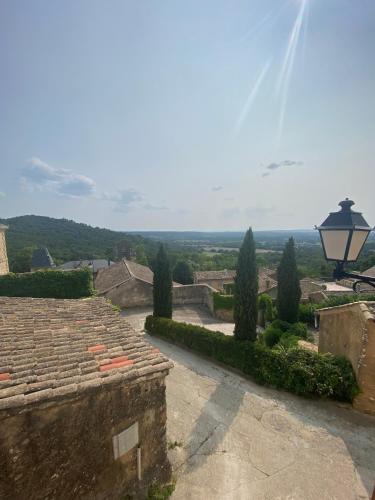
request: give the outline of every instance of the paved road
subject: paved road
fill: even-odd
[[[242,377],[184,350],[160,340],[146,336],[150,342],[161,349],[175,364],[167,379],[168,439],[170,443],[179,443],[168,453],[178,482],[172,500],[198,499],[249,500],[272,500],[276,499],[301,500],[349,500],[370,498],[375,481],[375,419],[358,414],[347,406],[330,402],[306,400],[286,393],[262,387]],[[133,314],[129,310],[127,317],[138,329],[142,324],[139,311]]]

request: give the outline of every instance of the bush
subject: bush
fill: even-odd
[[[309,326],[314,326],[315,324],[315,317],[316,305],[310,304],[300,304],[299,307],[299,321],[311,325]]]
[[[173,342],[187,347],[239,370],[252,377],[259,383],[285,389],[298,395],[327,397],[350,402],[358,392],[355,376],[351,364],[347,359],[327,354],[322,354],[298,348],[290,348],[291,344],[295,343],[298,338],[290,333],[282,332],[280,336],[288,345],[288,349],[270,349],[258,342],[236,340],[231,336],[227,336],[220,332],[214,332],[199,326],[183,323],[179,323],[169,319],[150,316],[146,318],[145,329],[152,335],[156,335]]]
[[[270,348],[274,347],[274,345],[278,344],[284,332],[280,329],[270,325],[264,332],[262,336],[262,338],[264,341],[265,345],[269,347]]]
[[[234,303],[233,296],[234,295],[223,295],[218,292],[217,292],[213,294],[213,298],[214,308],[216,310],[224,309],[225,310],[233,310]]]
[[[70,271],[54,270],[42,270],[30,273],[21,273],[23,274],[10,273],[0,277],[0,296],[17,297],[56,298],[78,298],[90,296],[94,293],[93,286],[92,273],[89,268]]]

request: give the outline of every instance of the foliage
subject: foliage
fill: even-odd
[[[172,318],[172,279],[169,261],[163,245],[160,246],[155,263],[153,283],[153,315],[159,317]]]
[[[95,227],[65,219],[57,219],[39,216],[29,215],[5,219],[0,219],[0,223],[10,226],[6,233],[6,237],[9,263],[11,271],[17,271],[17,254],[22,250],[28,247],[39,247],[46,246],[57,265],[70,260],[106,258],[115,258],[117,244],[126,240],[132,248],[141,243],[146,246],[148,251],[156,253],[157,243],[136,235],[127,235],[123,233]]]
[[[148,491],[147,500],[166,500],[170,498],[174,491],[176,483],[174,479],[173,481],[167,484],[162,485],[155,483],[154,483],[150,486]]]
[[[316,304],[309,303],[303,304],[305,303],[301,303],[300,305],[299,303],[299,320],[304,323],[314,327],[315,324],[315,318]]]
[[[218,292],[213,293],[213,298],[214,310],[232,310],[234,305],[234,299],[233,295],[223,295]]]
[[[146,254],[145,251],[144,245],[140,244],[139,243],[136,247],[136,259],[135,259],[137,263],[146,266],[148,266],[148,259]]]
[[[299,304],[301,292],[297,267],[295,256],[294,243],[293,238],[290,238],[286,244],[285,247],[280,264],[277,271],[277,279],[278,283],[277,292],[277,305],[278,317],[283,320],[293,323],[298,320]]]
[[[185,261],[178,261],[173,270],[173,280],[179,283],[185,285],[194,283],[193,282],[193,272],[192,267],[189,262]]]
[[[10,261],[10,267],[12,272],[19,273],[30,272],[31,268],[31,263],[32,255],[36,247],[30,246],[22,249],[17,252]]]
[[[93,295],[93,286],[92,273],[89,268],[70,271],[50,270],[43,270],[30,273],[21,273],[23,274],[10,273],[0,277],[0,296],[19,297],[69,298],[79,298]]]
[[[257,268],[255,254],[255,245],[251,227],[246,233],[240,249],[235,280],[234,293],[234,320],[235,324],[234,333],[235,340],[256,340],[256,336],[258,297],[258,281]]]
[[[302,323],[291,324],[281,320],[275,320],[266,328],[261,337],[262,342],[271,349],[275,346],[280,345],[286,348],[297,345],[299,339],[308,339],[308,334],[306,325]]]
[[[330,354],[322,354],[298,348],[284,349],[271,349],[259,342],[239,341],[220,332],[215,332],[196,325],[181,323],[168,319],[150,316],[146,318],[145,329],[152,335],[156,335],[173,342],[187,347],[204,355],[235,368],[252,377],[259,383],[285,389],[298,395],[327,397],[345,401],[351,401],[358,391],[354,373],[350,362],[344,358],[334,356]]]
[[[260,312],[261,310],[261,326],[265,327],[266,321],[268,322],[273,321],[274,317],[274,311],[273,302],[271,298],[268,294],[263,294],[258,297],[258,308]]]

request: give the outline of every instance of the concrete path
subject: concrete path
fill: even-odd
[[[213,331],[220,331],[228,335],[233,335],[234,323],[228,323],[212,317],[209,311],[205,307],[193,306],[175,306],[173,309],[173,319],[177,321],[201,325]],[[139,330],[143,330],[145,319],[147,315],[152,314],[152,307],[139,307],[125,310],[122,313],[134,327]]]
[[[194,354],[155,338],[146,335],[147,339],[169,357],[175,365],[167,379],[168,431],[169,455],[177,481],[173,500],[197,499],[252,500],[286,499],[291,500],[348,500],[371,498],[375,480],[375,419],[356,413],[348,406],[325,401],[312,401],[259,386],[248,380]],[[134,326],[143,327],[139,312],[136,320],[129,311],[127,315]]]

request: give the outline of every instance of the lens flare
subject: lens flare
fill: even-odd
[[[276,94],[281,100],[280,113],[278,123],[277,142],[280,142],[282,132],[284,124],[286,105],[287,101],[291,75],[293,70],[296,53],[305,16],[307,0],[302,0],[301,2],[299,11],[289,36],[289,39],[281,70],[276,86]]]
[[[265,64],[259,74],[253,86],[252,87],[241,112],[238,118],[233,134],[236,137],[240,132],[251,108],[261,85],[268,71],[271,64],[271,58]]]

